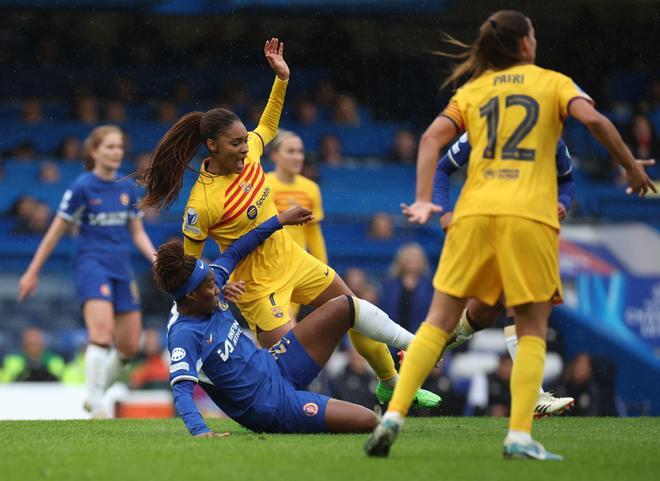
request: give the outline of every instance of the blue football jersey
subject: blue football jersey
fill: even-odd
[[[77,223],[80,228],[78,239],[79,251],[78,262],[84,262],[86,257],[93,257],[101,262],[103,267],[118,278],[126,278],[132,271],[130,265],[131,238],[128,226],[129,220],[143,215],[136,205],[139,199],[137,189],[133,182],[127,179],[112,181],[102,180],[91,172],[87,172],[80,175],[63,195],[57,214],[68,221]]]
[[[226,301],[221,293],[218,307],[211,317],[204,319],[183,317],[178,314],[174,305],[168,324],[168,346],[171,358],[170,375],[171,385],[183,380],[213,384],[217,389],[220,397],[215,400],[223,411],[234,420],[246,426],[267,425],[274,416],[284,391],[283,379],[272,355],[266,349],[258,349],[252,341],[244,334],[241,327],[232,314]]]

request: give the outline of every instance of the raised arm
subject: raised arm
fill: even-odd
[[[266,42],[264,48],[264,54],[269,64],[276,74],[276,78],[273,85],[268,101],[257,127],[254,131],[261,139],[265,147],[276,135],[279,125],[280,118],[283,106],[290,73],[289,67],[284,59],[284,43],[279,41],[277,38],[273,38]]]
[[[277,216],[272,217],[234,241],[210,266],[221,276],[223,281],[219,283],[219,287],[224,286],[236,265],[275,232],[283,227],[283,225],[303,224],[313,219],[312,212],[299,206],[297,206],[288,210]]]

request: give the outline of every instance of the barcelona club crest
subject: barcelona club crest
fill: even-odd
[[[249,182],[242,181],[239,183],[239,187],[246,193],[250,192],[252,188],[252,184]]]
[[[277,306],[273,307],[272,308],[272,312],[274,317],[277,318],[282,318],[284,315],[284,313],[281,307]]]

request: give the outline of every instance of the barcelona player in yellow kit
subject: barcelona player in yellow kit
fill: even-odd
[[[324,263],[328,263],[326,247],[320,224],[324,217],[320,188],[316,182],[301,175],[304,160],[304,146],[301,138],[293,132],[287,131],[280,131],[277,136],[270,144],[270,156],[275,165],[275,170],[266,175],[267,182],[272,188],[275,204],[279,214],[293,206],[299,205],[313,211],[314,221],[304,225],[287,225],[285,229],[299,246]],[[297,317],[299,305],[291,302],[291,317]]]
[[[458,134],[467,131],[473,146],[469,162],[468,178],[457,203],[434,281],[435,293],[427,318],[419,329],[402,365],[401,377],[387,412],[365,444],[369,456],[386,456],[398,433],[410,406],[415,390],[426,378],[437,361],[469,298],[474,297],[492,306],[503,293],[508,307],[513,307],[519,343],[511,377],[511,414],[503,454],[506,459],[558,460],[562,457],[549,452],[531,437],[533,412],[543,374],[547,322],[553,303],[561,300],[562,291],[558,261],[558,219],[555,151],[564,119],[569,115],[584,123],[626,171],[631,193],[643,195],[654,186],[635,160],[611,122],[594,109],[592,100],[567,76],[534,65],[536,50],[534,28],[527,17],[517,11],[499,11],[481,25],[478,38],[449,78],[448,83],[469,75],[470,80],[457,91],[446,108],[433,122],[422,137],[419,148],[416,203],[402,208],[411,222],[423,223],[441,209],[431,203],[432,184],[439,151]]]
[[[207,112],[192,112],[182,117],[161,139],[148,164],[138,175],[147,190],[142,205],[160,207],[170,205],[179,193],[188,164],[203,142],[210,154],[202,163],[197,181],[191,191],[183,218],[184,249],[186,254],[199,258],[208,237],[215,240],[223,252],[236,240],[259,224],[277,214],[273,193],[260,162],[265,147],[276,135],[290,72],[283,56],[284,45],[274,38],[266,42],[263,53],[277,75],[267,104],[256,130],[249,132],[234,113],[225,109],[213,109]],[[341,278],[326,264],[312,256],[296,243],[288,232],[282,230],[275,233],[237,265],[230,280],[244,282],[244,292],[235,301],[262,346],[271,347],[294,326],[289,318],[289,305],[291,301],[316,307],[337,296],[352,294]],[[389,401],[398,377],[388,347],[352,330],[348,333],[357,350],[367,359],[379,378],[376,394],[382,402]],[[439,403],[440,397],[419,389],[415,396],[418,404],[431,407]],[[376,318],[390,318],[377,307],[367,303],[362,307]],[[398,338],[403,340],[413,335],[398,326]]]

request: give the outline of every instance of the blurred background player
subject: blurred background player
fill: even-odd
[[[168,322],[168,342],[171,358],[170,378],[177,410],[192,435],[204,437],[218,435],[210,431],[193,402],[194,383],[199,383],[219,407],[235,421],[256,432],[310,433],[319,432],[367,432],[377,424],[375,412],[361,406],[303,390],[319,373],[350,327],[364,334],[405,350],[412,335],[386,317],[373,317],[367,302],[351,296],[342,296],[329,301],[288,332],[282,339],[268,350],[259,348],[246,336],[231,312],[219,288],[224,286],[237,263],[283,226],[308,222],[312,217],[311,212],[297,205],[283,213],[272,217],[240,237],[210,266],[185,253],[180,242],[172,241],[159,247],[155,270],[156,282],[160,288],[171,295],[177,303]]]
[[[324,217],[320,188],[316,182],[301,175],[305,159],[304,145],[301,138],[293,132],[281,130],[269,145],[271,158],[275,166],[275,170],[266,174],[266,183],[270,185],[273,193],[276,207],[280,214],[292,206],[299,205],[312,211],[314,215],[314,220],[304,225],[293,225],[285,226],[285,231],[289,233],[297,244],[323,263],[328,264],[326,246],[320,224]],[[290,311],[294,322],[299,310],[299,305],[293,302],[290,306]]]
[[[531,21],[518,11],[498,11],[481,24],[478,37],[461,58],[465,61],[455,67],[443,86],[469,76],[468,82],[458,89],[443,112],[431,124],[421,139],[418,160],[416,202],[410,206],[402,205],[403,210],[412,223],[424,223],[441,208],[432,203],[432,187],[439,151],[458,134],[466,130],[473,145],[467,180],[456,206],[434,282],[436,292],[426,320],[419,329],[402,366],[402,374],[387,412],[364,446],[369,456],[386,456],[402,425],[416,390],[424,381],[440,356],[460,318],[468,298],[475,297],[492,306],[503,293],[508,307],[514,307],[518,347],[511,378],[511,413],[502,455],[508,459],[558,460],[563,458],[547,451],[531,437],[532,420],[543,373],[547,324],[553,302],[561,302],[562,288],[559,276],[556,147],[565,117],[570,115],[583,123],[626,171],[630,193],[644,195],[655,187],[635,160],[611,122],[594,109],[592,100],[569,77],[535,66],[536,38]]]
[[[260,158],[266,145],[274,138],[278,128],[290,71],[284,59],[284,45],[274,38],[265,43],[264,54],[276,76],[272,91],[257,128],[249,133],[234,112],[223,109],[189,113],[180,119],[161,139],[147,167],[141,170],[139,175],[146,189],[143,205],[147,207],[163,207],[171,204],[180,191],[185,169],[203,142],[211,156],[203,161],[199,177],[190,194],[184,214],[183,228],[185,252],[199,259],[209,234],[223,251],[251,226],[277,213],[271,189],[260,163]],[[354,295],[339,276],[331,268],[298,246],[286,231],[276,233],[238,265],[231,280],[244,282],[246,291],[236,303],[262,347],[270,347],[294,326],[289,317],[289,302],[317,307],[340,295]],[[380,379],[375,393],[382,403],[389,401],[398,377],[392,357],[387,346],[367,338],[352,329],[349,335],[354,346],[367,360]],[[424,407],[435,407],[441,399],[432,393],[419,389],[415,402]],[[372,316],[390,319],[383,311],[369,304]]]
[[[466,132],[448,150],[438,163],[433,184],[433,203],[443,208],[440,218],[441,226],[446,230],[451,223],[453,214],[449,198],[449,177],[469,162],[471,146]],[[452,349],[469,340],[475,332],[485,329],[494,325],[505,312],[513,320],[513,313],[506,310],[501,299],[492,307],[477,299],[470,299],[462,314],[459,322],[450,337],[446,349]],[[556,157],[558,194],[558,216],[560,221],[564,219],[575,198],[575,181],[572,174],[573,168],[569,151],[561,137],[557,143]],[[541,387],[535,408],[536,417],[560,414],[574,405],[574,397],[556,397]],[[515,331],[515,326],[506,326],[505,331],[505,342],[511,358],[515,359],[518,340]]]
[[[74,224],[79,224],[78,244],[79,248],[75,266],[75,285],[89,337],[89,342],[85,354],[87,393],[86,409],[94,416],[100,417],[105,415],[102,408],[103,393],[116,379],[123,365],[138,352],[141,329],[140,297],[130,261],[131,241],[151,264],[155,260],[155,250],[144,229],[141,211],[137,208],[138,194],[135,185],[118,173],[124,154],[124,139],[122,131],[117,127],[108,125],[95,128],[84,142],[84,160],[86,172],[80,175],[64,194],[57,214],[40,244],[28,268],[19,281],[19,302],[36,292],[40,270],[65,232]]]

